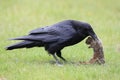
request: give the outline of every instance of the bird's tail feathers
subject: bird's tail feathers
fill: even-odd
[[[24,36],[15,38],[8,39],[11,40],[29,40],[30,36],[26,35],[28,36]]]
[[[32,43],[33,45],[33,42],[29,41],[23,41],[9,46],[5,48],[7,49],[5,50],[10,50],[19,48],[23,48],[26,47],[27,48],[28,46],[29,48]]]

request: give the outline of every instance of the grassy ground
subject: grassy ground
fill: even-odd
[[[7,80],[120,80],[120,29],[120,4],[119,6],[120,0],[73,0],[20,0],[0,0],[0,79]],[[30,30],[40,27],[52,24],[65,19],[71,19],[84,21],[88,22],[92,25],[94,30],[101,40],[102,40],[104,47],[106,61],[106,65],[77,65],[69,63],[72,62],[84,61],[89,60],[92,56],[92,50],[87,48],[87,47],[84,43],[84,41],[76,45],[66,48],[62,51],[63,55],[68,61],[68,63],[64,64],[65,65],[61,67],[51,64],[51,63],[54,59],[45,52],[43,48],[22,49],[18,50],[8,51],[5,50],[4,47],[13,43],[15,43],[15,41],[8,41],[7,39],[27,34]]]

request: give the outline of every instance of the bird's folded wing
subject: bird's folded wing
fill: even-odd
[[[38,41],[42,42],[41,41],[46,43],[47,42],[54,42],[59,40],[59,37],[57,36],[44,34],[42,35],[29,35],[15,38],[11,39],[12,40],[24,40],[33,41],[37,41],[40,42]]]
[[[30,32],[29,34],[31,35],[38,34],[46,34],[50,32],[51,32],[52,29],[49,27],[45,27],[41,28],[38,28],[31,31]]]

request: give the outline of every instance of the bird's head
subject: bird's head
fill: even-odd
[[[77,32],[81,35],[87,36],[91,36],[94,40],[98,40],[98,38],[94,31],[93,30],[90,24],[89,24],[85,22],[74,21],[73,24],[76,31],[79,31]]]

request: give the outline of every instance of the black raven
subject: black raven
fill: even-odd
[[[90,24],[84,22],[73,20],[66,20],[59,22],[55,24],[41,28],[36,28],[38,29],[33,30],[27,35],[20,37],[11,39],[14,40],[24,40],[20,42],[10,46],[6,47],[6,50],[10,50],[14,49],[23,48],[40,47],[44,47],[46,51],[48,51],[49,54],[53,55],[54,59],[55,57],[56,62],[59,62],[56,56],[56,55],[63,60],[66,61],[61,55],[61,51],[64,47],[73,45],[80,42],[88,36],[91,36],[94,40],[98,40],[97,36],[93,30]]]

